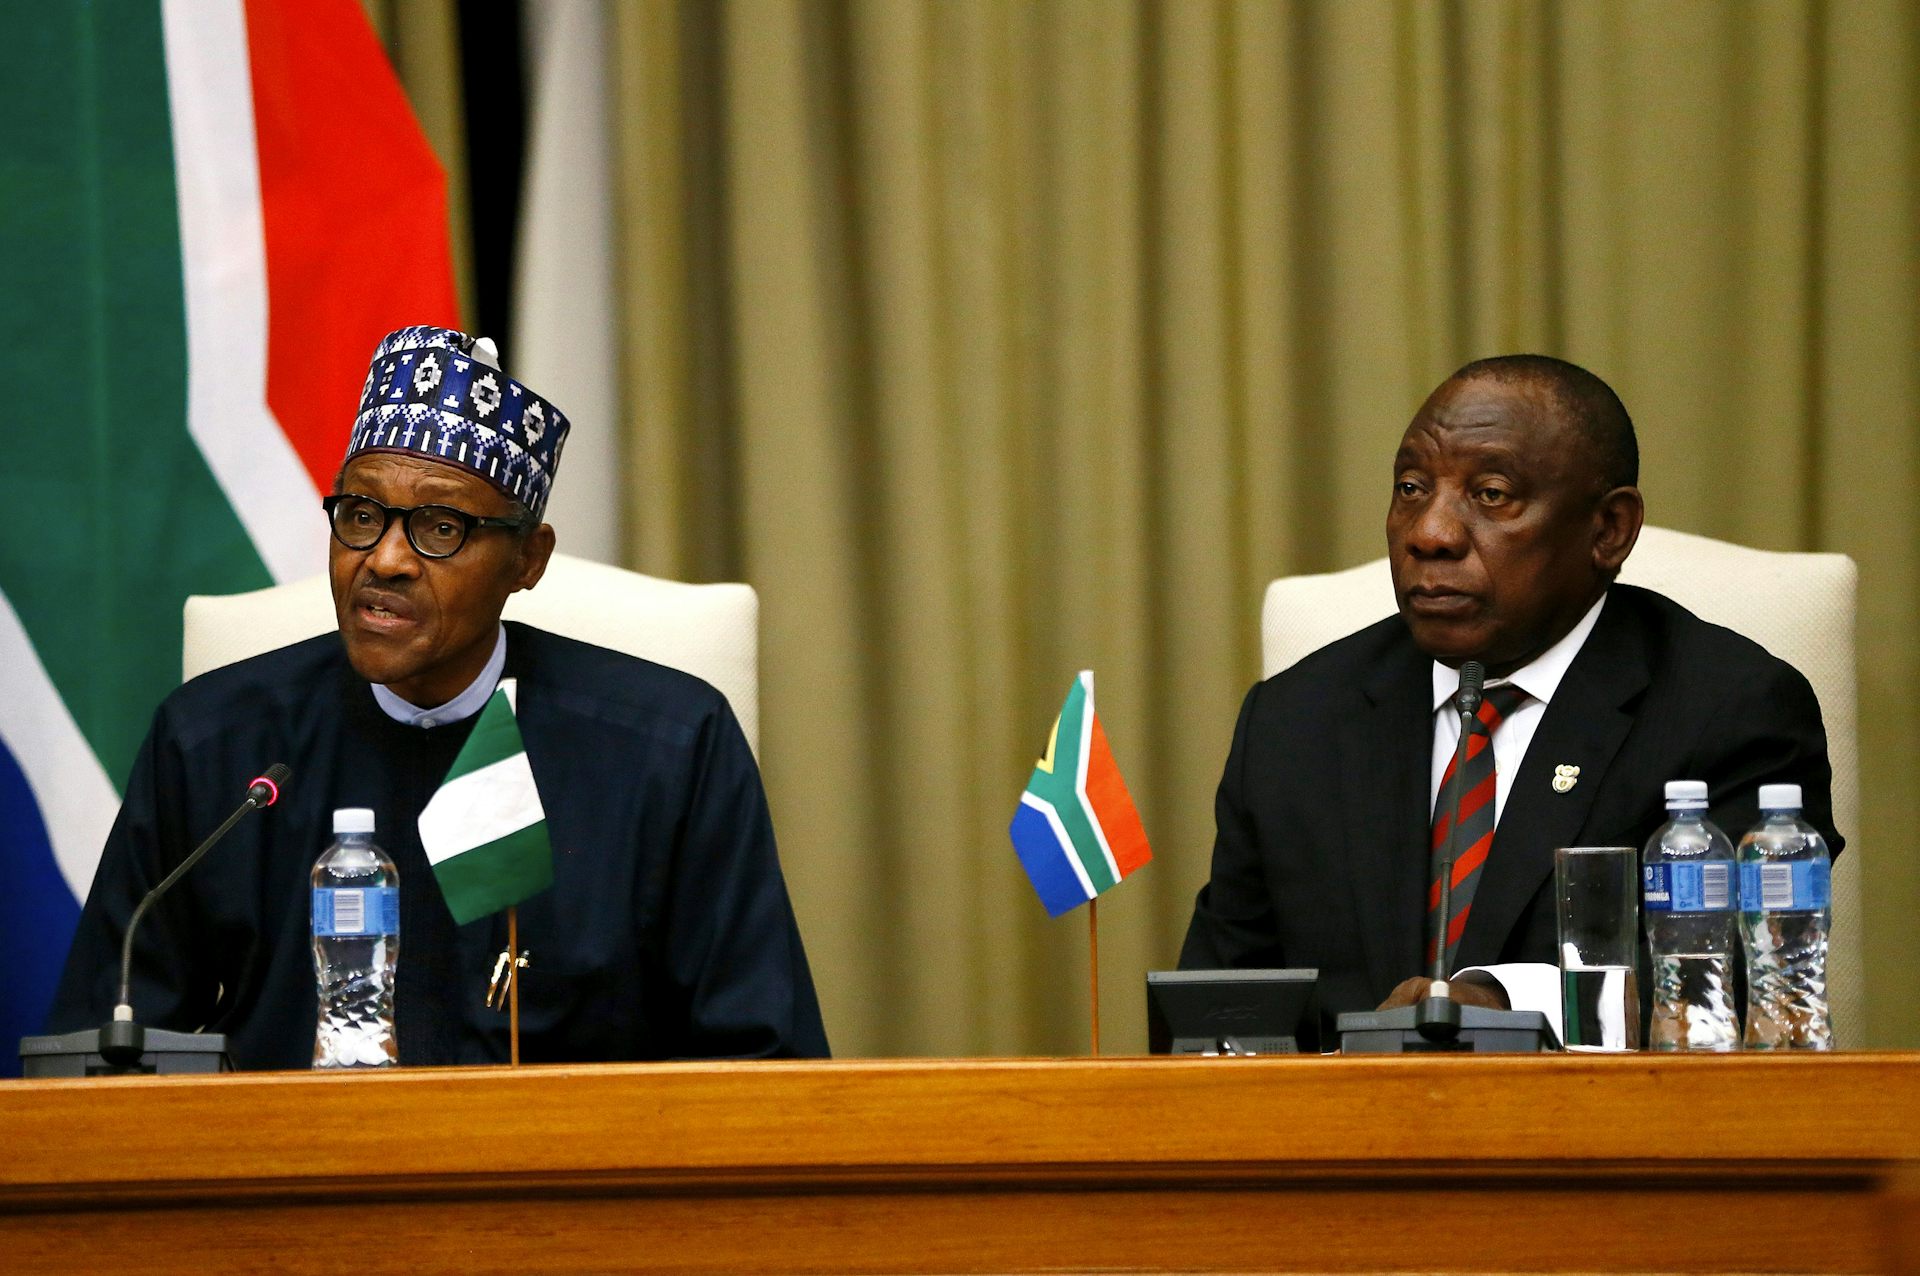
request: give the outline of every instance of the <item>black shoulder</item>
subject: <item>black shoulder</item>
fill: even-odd
[[[1727,627],[1704,620],[1678,602],[1658,592],[1631,585],[1616,584],[1610,589],[1607,608],[1619,607],[1631,614],[1646,635],[1655,658],[1687,668],[1710,671],[1723,681],[1765,679],[1807,684],[1800,671],[1754,640]]]
[[[1285,697],[1296,692],[1321,691],[1328,687],[1349,686],[1374,674],[1388,661],[1405,657],[1412,648],[1412,640],[1404,622],[1398,614],[1394,614],[1312,652],[1266,679],[1259,688],[1263,696]]]
[[[163,701],[158,716],[190,734],[215,732],[234,722],[260,718],[314,699],[316,688],[331,684],[348,668],[343,643],[335,630],[305,640],[202,673],[171,692]]]
[[[1655,685],[1639,712],[1644,723],[1660,723],[1651,735],[1692,742],[1677,767],[1713,785],[1715,820],[1731,832],[1747,827],[1759,816],[1753,800],[1759,784],[1794,783],[1803,787],[1805,817],[1821,830],[1836,856],[1847,844],[1833,822],[1832,777],[1824,714],[1811,683],[1802,671],[1741,634],[1701,619],[1675,601],[1648,590],[1616,585],[1607,605],[1610,612],[1616,603],[1642,626]]]
[[[1379,686],[1383,678],[1411,677],[1413,667],[1426,668],[1429,661],[1418,652],[1402,619],[1395,614],[1320,648],[1254,686],[1243,703],[1239,730],[1256,732],[1317,729],[1351,710],[1366,688]]]
[[[506,624],[508,635],[508,672],[542,691],[573,713],[637,726],[671,724],[694,732],[717,716],[732,717],[731,709],[723,694],[700,677],[668,666],[509,620]]]

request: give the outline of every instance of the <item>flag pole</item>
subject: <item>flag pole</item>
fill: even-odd
[[[510,1065],[516,1067],[520,1065],[519,1007],[520,982],[518,976],[519,946],[517,936],[517,905],[510,905],[508,909],[508,947],[509,955],[508,985],[510,1025]]]
[[[1098,939],[1097,918],[1097,896],[1089,901],[1090,976],[1091,1036],[1093,1057],[1100,1057],[1100,1020]]]

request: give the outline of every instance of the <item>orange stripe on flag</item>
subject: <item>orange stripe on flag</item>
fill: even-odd
[[[1086,783],[1087,795],[1123,879],[1152,858],[1142,822],[1123,780],[1096,712],[1093,722]]]
[[[365,13],[353,0],[245,0],[268,286],[267,397],[270,409],[320,492],[329,490],[345,449],[372,352],[387,331],[414,324],[459,326],[449,244],[444,177]]]

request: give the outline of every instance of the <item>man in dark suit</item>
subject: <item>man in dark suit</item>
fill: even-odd
[[[1642,845],[1665,819],[1663,783],[1681,778],[1708,782],[1712,819],[1736,838],[1754,822],[1760,783],[1802,784],[1806,817],[1841,851],[1831,812],[1831,776],[1819,706],[1805,677],[1749,640],[1699,619],[1662,595],[1614,583],[1644,521],[1635,435],[1625,407],[1599,377],[1561,360],[1523,354],[1479,361],[1459,370],[1430,396],[1408,427],[1396,455],[1386,537],[1399,614],[1325,647],[1253,688],[1243,704],[1216,802],[1217,836],[1210,879],[1199,894],[1181,956],[1182,968],[1317,966],[1325,1013],[1407,1004],[1425,994],[1427,957],[1439,941],[1437,854],[1452,801],[1441,803],[1460,727],[1449,701],[1461,663],[1475,658],[1486,665],[1488,744],[1496,765],[1464,794],[1448,970],[1555,961],[1554,849],[1572,845]],[[1458,1000],[1505,1006],[1508,997],[1498,978],[1454,980]]]

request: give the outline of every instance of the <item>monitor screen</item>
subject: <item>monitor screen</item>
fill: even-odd
[[[1320,1051],[1319,1017],[1313,996],[1318,969],[1267,969],[1263,970],[1155,971],[1147,973],[1149,1052],[1156,1054],[1255,1054]]]

